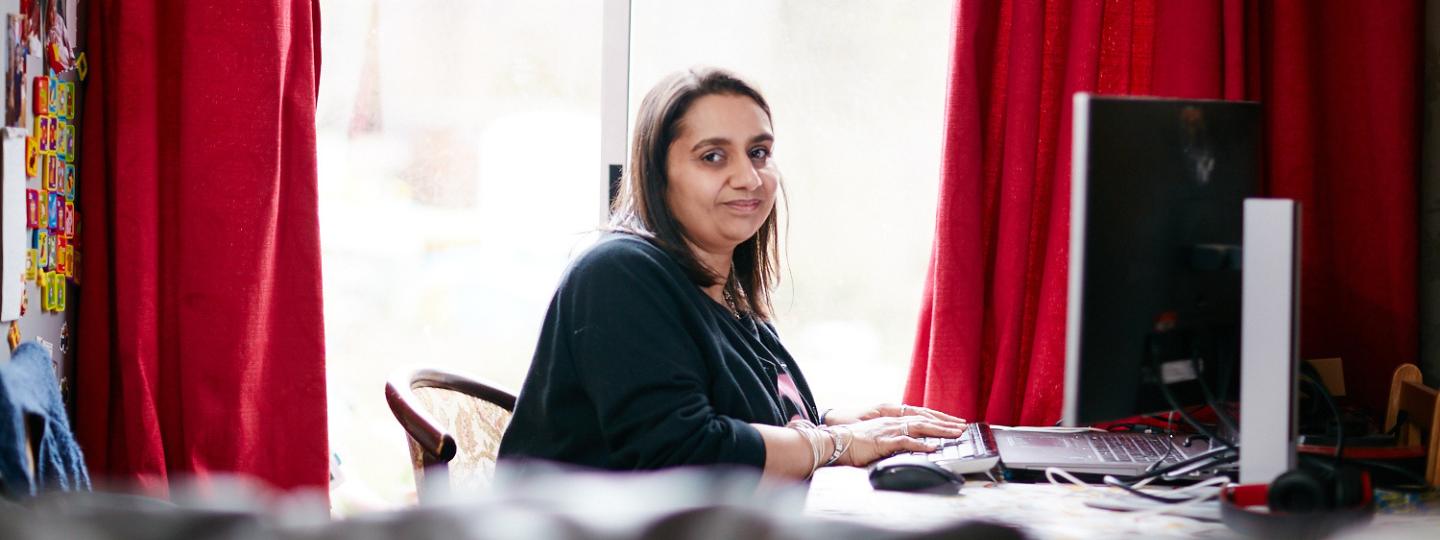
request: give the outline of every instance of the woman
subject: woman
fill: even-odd
[[[611,232],[571,265],[551,302],[533,362],[500,449],[500,458],[536,458],[614,469],[648,469],[687,464],[741,463],[763,469],[765,476],[804,478],[823,465],[862,465],[901,451],[928,451],[934,449],[916,437],[958,437],[964,430],[963,420],[921,407],[882,405],[863,410],[818,412],[800,369],[779,341],[770,320],[769,296],[778,276],[775,198],[780,177],[772,157],[774,137],[769,106],[753,87],[728,72],[712,69],[692,69],[668,76],[646,95],[639,108],[627,178],[614,208]]]

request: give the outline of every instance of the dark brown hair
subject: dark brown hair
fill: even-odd
[[[724,282],[724,291],[735,310],[768,321],[771,315],[770,293],[778,281],[778,257],[777,211],[773,207],[756,234],[735,247],[729,276],[708,270],[687,245],[688,234],[667,205],[668,175],[666,167],[669,148],[680,133],[680,121],[696,99],[711,95],[730,95],[748,97],[758,105],[770,120],[771,113],[767,102],[754,87],[730,72],[713,68],[693,68],[668,75],[648,92],[638,109],[630,158],[619,194],[614,203],[609,229],[645,236],[676,260],[692,282],[703,288]]]

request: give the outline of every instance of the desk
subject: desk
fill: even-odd
[[[853,522],[883,528],[910,531],[924,531],[959,520],[986,519],[1020,528],[1036,539],[1077,539],[1137,537],[1206,538],[1237,538],[1236,534],[1220,523],[1153,514],[1141,516],[1092,508],[1084,505],[1084,501],[1113,496],[1117,489],[1013,483],[996,484],[971,479],[959,495],[947,496],[875,491],[869,486],[867,469],[831,466],[817,471],[809,489],[805,510],[807,516]],[[1343,537],[1434,538],[1440,530],[1440,512],[1424,515],[1378,514],[1373,523]]]

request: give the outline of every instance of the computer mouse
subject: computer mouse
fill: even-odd
[[[882,490],[931,493],[938,494],[957,494],[965,482],[963,476],[954,473],[926,459],[898,460],[890,458],[873,467],[869,476],[870,482],[875,489]]]

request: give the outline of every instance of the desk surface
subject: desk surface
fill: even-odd
[[[947,496],[875,491],[869,486],[866,469],[832,466],[818,471],[811,484],[805,510],[809,516],[855,522],[890,529],[923,531],[960,520],[985,519],[1018,527],[1035,538],[1076,539],[1130,537],[1236,538],[1222,523],[1155,514],[1136,515],[1087,507],[1085,501],[1117,496],[1119,489],[1012,483],[996,484],[978,480],[969,481],[959,495]],[[1424,515],[1377,514],[1374,523],[1344,536],[1367,537],[1380,533],[1387,538],[1433,538],[1440,529],[1440,512]]]

